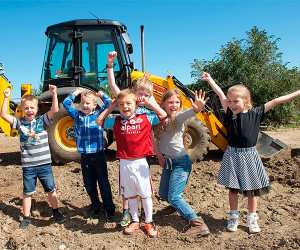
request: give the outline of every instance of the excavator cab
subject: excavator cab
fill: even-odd
[[[129,54],[132,54],[132,46],[127,33],[126,26],[116,21],[104,20],[74,20],[53,25],[48,27],[46,31],[47,43],[42,73],[43,91],[48,91],[48,84],[53,84],[60,88],[69,87],[85,87],[97,91],[100,89],[107,90],[108,86],[106,69],[107,55],[109,51],[118,51],[118,58],[114,66],[114,70],[118,83],[121,88],[130,85],[130,73],[133,68],[133,64],[130,60]]]

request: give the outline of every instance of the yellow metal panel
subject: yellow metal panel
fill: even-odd
[[[3,102],[4,98],[4,94],[3,93],[5,89],[9,87],[12,88],[12,87],[9,81],[2,75],[0,75],[0,107],[2,107]],[[5,121],[1,118],[0,119],[0,126],[5,135],[10,135],[11,129],[10,124]],[[8,104],[8,108],[7,112],[10,112],[9,106]]]

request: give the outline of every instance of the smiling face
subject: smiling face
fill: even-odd
[[[163,108],[170,117],[174,117],[182,108],[182,104],[179,93],[175,90],[171,90],[167,92],[166,92],[164,96],[162,98],[162,106]]]
[[[249,91],[245,86],[241,85],[236,85],[228,89],[227,95],[228,107],[233,113],[234,114],[238,114],[242,112],[246,112],[252,107],[251,100],[250,92]]]
[[[122,115],[127,118],[128,118],[134,115],[136,110],[136,96],[132,93],[125,93],[123,96],[123,93],[119,92],[122,93],[118,95],[118,107],[121,114]]]
[[[242,112],[245,111],[245,106],[244,99],[234,92],[232,92],[227,94],[228,104],[228,106],[233,113],[233,114],[237,114]]]
[[[36,117],[38,110],[38,103],[37,99],[27,99],[23,100],[22,99],[21,105],[21,109],[23,113],[24,117],[27,121],[32,121]]]
[[[86,94],[81,96],[80,108],[81,112],[87,115],[91,114],[95,109],[97,105],[95,98],[95,96],[91,94]]]

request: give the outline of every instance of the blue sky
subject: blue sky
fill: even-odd
[[[133,59],[136,68],[141,69],[139,28],[142,23],[145,27],[145,47],[146,71],[164,77],[170,72],[185,84],[191,83],[191,64],[194,58],[201,59],[211,59],[215,57],[222,45],[235,38],[240,39],[245,38],[246,34],[253,26],[257,26],[261,29],[265,29],[269,34],[281,39],[279,43],[279,48],[282,53],[283,62],[289,62],[290,67],[300,67],[300,37],[299,33],[300,21],[300,0],[177,0],[99,0],[95,1],[87,0],[78,1],[74,0],[35,1],[31,0],[0,0],[0,61],[4,64],[6,75],[14,86],[13,97],[20,97],[20,83],[32,83],[36,88],[40,83],[40,79],[46,40],[44,33],[47,26],[68,20],[92,18],[91,12],[100,18],[109,19],[114,19],[126,24],[134,47]]]

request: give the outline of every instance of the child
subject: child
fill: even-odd
[[[46,129],[51,122],[54,115],[58,110],[57,90],[56,86],[49,85],[49,90],[52,95],[52,105],[50,111],[43,115],[37,117],[38,107],[38,99],[32,95],[26,95],[22,97],[20,106],[24,116],[20,120],[13,116],[7,113],[8,107],[8,98],[11,92],[10,87],[4,91],[4,98],[3,105],[1,109],[1,117],[6,121],[11,124],[11,126],[19,131],[20,135],[21,158],[23,177],[23,219],[20,224],[20,229],[26,229],[31,223],[30,215],[31,203],[31,197],[33,193],[35,193],[37,179],[39,179],[44,189],[44,191],[48,193],[48,199],[52,208],[54,221],[58,223],[62,223],[65,221],[65,217],[58,211],[58,203],[54,178],[51,165],[51,158],[48,140],[48,134]]]
[[[166,120],[159,125],[156,131],[157,132],[156,136],[159,155],[159,161],[161,161],[164,167],[162,173],[159,191],[159,194],[161,198],[168,201],[185,220],[189,221],[189,227],[184,234],[191,236],[204,236],[210,233],[207,226],[184,199],[182,196],[192,169],[192,162],[185,150],[183,142],[184,124],[186,120],[202,110],[207,100],[205,97],[205,92],[195,93],[195,101],[191,100],[193,108],[181,112],[182,108],[182,102],[180,96],[179,90],[173,89],[166,92],[163,96],[161,101],[161,105],[168,115]]]
[[[256,197],[269,190],[269,180],[261,160],[255,148],[259,131],[259,127],[260,123],[264,117],[264,114],[277,105],[287,102],[300,95],[300,90],[288,95],[282,96],[257,107],[252,107],[251,94],[247,87],[241,84],[235,85],[229,88],[226,96],[208,73],[204,72],[202,76],[202,80],[207,81],[219,98],[226,113],[225,119],[228,135],[228,146],[224,154],[219,173],[218,182],[222,185],[229,189],[229,204],[230,208],[227,226],[228,231],[235,232],[237,229],[239,221],[238,202],[238,192],[243,193],[248,199],[248,209],[247,224],[250,233],[259,233],[261,230],[257,222],[258,218],[257,212],[257,201]]]
[[[99,199],[97,188],[97,182],[99,187],[107,219],[112,220],[115,213],[115,206],[112,199],[111,187],[108,178],[107,166],[103,144],[103,128],[96,123],[96,119],[103,110],[109,106],[111,99],[100,90],[97,94],[91,91],[88,91],[82,88],[78,88],[64,100],[63,104],[69,115],[74,119],[75,129],[75,136],[77,149],[81,156],[81,166],[84,185],[91,201],[91,204],[89,214],[91,216],[99,215],[101,206]],[[74,98],[81,93],[81,100],[79,110],[75,109],[73,106]],[[101,97],[104,105],[100,108],[97,104],[97,97]]]
[[[153,111],[148,109],[144,106],[143,98],[147,99],[151,99],[151,101],[158,109],[159,107],[152,94],[153,90],[153,86],[152,82],[148,80],[149,74],[145,73],[144,77],[137,79],[134,83],[133,90],[137,97],[138,101],[138,106],[136,112],[137,114],[141,114],[146,113],[146,114],[153,113]],[[114,61],[117,56],[117,52],[113,51],[108,53],[107,60],[107,66],[108,82],[113,95],[113,96],[117,97],[120,92],[120,90],[115,81],[113,66]],[[123,211],[123,215],[120,224],[122,227],[126,227],[131,223],[131,219],[130,214],[128,210],[128,201],[122,195]],[[105,119],[112,110],[113,106],[111,108],[105,111],[98,117],[98,122],[101,126]],[[119,182],[122,182],[121,178]]]
[[[142,199],[142,204],[145,214],[145,223],[143,228],[149,237],[157,237],[158,234],[156,229],[152,222],[152,208],[153,206],[151,197],[152,193],[150,177],[150,170],[146,158],[148,156],[153,155],[153,145],[151,124],[155,125],[159,122],[158,117],[152,113],[144,114],[140,114],[136,113],[136,106],[137,98],[135,94],[131,89],[121,90],[117,97],[117,102],[120,113],[120,116],[115,119],[114,126],[113,128],[117,146],[117,156],[120,160],[120,178],[121,192],[127,201],[128,199],[129,209],[132,219],[132,223],[124,229],[124,234],[132,235],[140,228],[138,213],[138,202],[137,198],[138,196]],[[141,99],[148,107],[156,112],[161,117],[166,116],[165,112],[158,106],[146,98]]]

